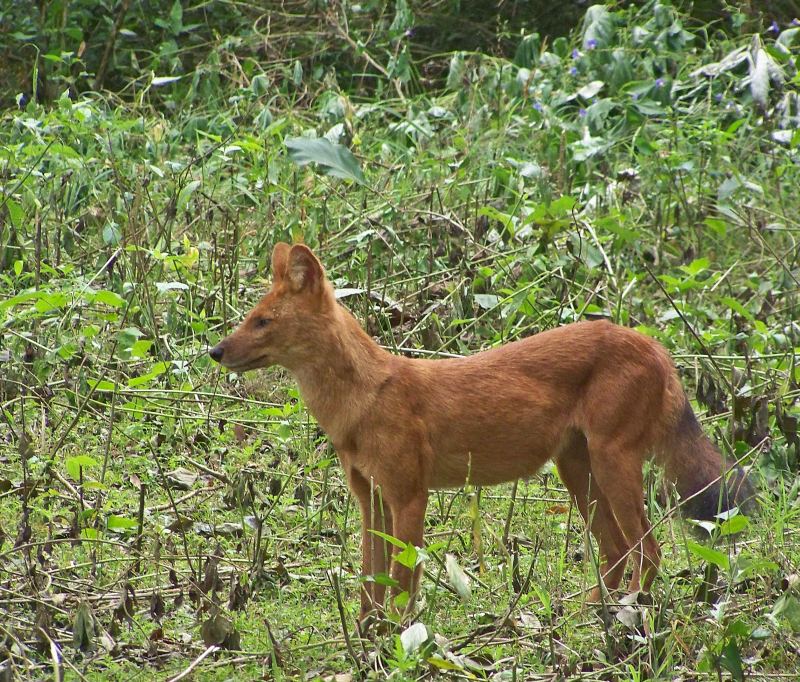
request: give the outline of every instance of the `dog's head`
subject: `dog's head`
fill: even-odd
[[[333,291],[320,262],[307,246],[299,244],[293,246],[280,242],[275,245],[272,255],[272,287],[232,334],[221,341],[209,351],[211,358],[230,370],[238,372],[276,365],[281,365],[291,370],[302,363],[317,350],[315,340],[329,328],[331,315],[337,305]]]

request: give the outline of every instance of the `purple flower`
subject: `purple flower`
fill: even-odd
[[[633,94],[632,92],[632,99],[635,101],[639,99],[639,93],[634,92]]]
[[[597,40],[593,38],[592,38],[586,41],[586,47],[587,49],[592,50],[596,48],[597,46]]]
[[[540,102],[536,102],[533,104],[533,108],[536,110],[541,112],[543,109],[543,107],[541,103]]]
[[[407,38],[411,38],[415,35],[415,30],[412,26],[412,28],[407,29],[403,35]]]
[[[659,88],[664,87],[665,83],[664,79],[662,78],[658,78],[655,82],[656,87]]]
[[[716,102],[721,102],[723,99],[723,94],[721,93],[717,93],[714,97]]]
[[[581,55],[580,51],[576,48],[574,48],[571,53],[572,59],[578,59]]]
[[[574,76],[577,75],[578,71],[578,70],[575,66],[571,66],[569,70],[570,75]]]
[[[580,108],[579,111],[579,116],[581,117],[585,117],[587,114],[587,110],[583,108]]]
[[[773,20],[770,25],[769,29],[767,30],[775,34],[779,34],[780,30],[778,23],[774,20]]]
[[[791,25],[796,26],[800,26],[800,19],[796,18],[794,18],[791,23]]]

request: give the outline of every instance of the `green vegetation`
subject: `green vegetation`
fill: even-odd
[[[148,12],[144,2],[43,2],[40,17],[15,2],[0,11],[0,52],[8,65],[0,79],[0,356],[0,671],[22,679],[167,679],[196,662],[195,679],[314,679],[343,674],[418,680],[442,672],[449,679],[789,679],[800,666],[800,492],[798,284],[800,260],[800,27],[733,12],[724,20],[705,24],[659,1],[639,7],[595,6],[566,38],[511,34],[500,24],[492,51],[426,50],[425,26],[447,26],[447,16],[413,3],[332,3],[306,17],[303,3],[290,2],[271,12],[243,3],[166,4],[163,12]],[[760,514],[696,528],[680,521],[654,470],[644,493],[666,558],[651,599],[596,607],[585,605],[582,591],[594,581],[594,552],[554,470],[514,486],[434,493],[428,511],[426,576],[416,625],[363,640],[356,635],[360,523],[334,454],[305,410],[288,375],[277,369],[240,377],[221,373],[205,352],[239,320],[264,290],[272,244],[301,239],[316,249],[347,304],[383,344],[399,353],[463,354],[578,319],[605,317],[655,336],[671,350],[708,433],[761,484]]]

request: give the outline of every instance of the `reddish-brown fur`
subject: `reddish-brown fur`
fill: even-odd
[[[369,530],[377,529],[420,547],[423,542],[423,523],[429,489],[466,484],[489,485],[532,475],[551,457],[598,543],[604,584],[610,589],[618,588],[629,555],[635,559],[629,590],[649,589],[661,559],[643,505],[642,463],[650,454],[662,463],[684,497],[693,494],[723,474],[725,462],[697,424],[667,351],[657,342],[638,332],[602,321],[571,324],[461,359],[425,360],[395,356],[381,349],[345,308],[338,304],[320,263],[306,246],[278,243],[272,255],[273,286],[235,332],[210,351],[213,358],[236,372],[279,364],[293,373],[308,408],[332,441],[362,512],[363,575],[388,571],[392,548]],[[383,606],[385,587],[367,580],[362,590],[362,616]],[[395,561],[390,570],[400,589],[413,594],[417,582],[411,572]],[[717,501],[707,499],[706,517],[720,508],[720,487],[711,485]]]

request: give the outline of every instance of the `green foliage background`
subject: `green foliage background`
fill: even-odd
[[[798,390],[797,347],[800,107],[794,3],[674,6],[665,2],[565,7],[557,13],[534,3],[397,3],[87,2],[5,3],[0,14],[0,241],[0,581],[2,670],[37,679],[54,675],[54,657],[67,674],[101,679],[176,675],[198,657],[201,677],[326,677],[336,673],[423,679],[436,673],[480,678],[661,679],[782,674],[798,667]],[[317,250],[343,298],[384,346],[411,355],[463,354],[578,319],[605,317],[653,335],[669,347],[708,431],[761,485],[760,516],[735,516],[692,536],[653,472],[648,476],[647,504],[667,559],[652,604],[622,603],[597,611],[583,604],[582,590],[593,581],[593,552],[554,472],[509,488],[441,492],[431,497],[424,597],[416,628],[361,641],[354,633],[359,557],[356,515],[333,454],[300,403],[290,380],[277,370],[246,378],[221,374],[205,353],[263,293],[271,246],[300,238]]]

